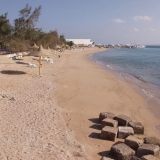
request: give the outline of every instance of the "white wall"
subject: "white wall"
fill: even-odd
[[[93,43],[91,40],[92,39],[66,39],[66,41],[71,41],[75,44],[78,45],[82,44],[80,45],[84,44],[82,45],[87,45],[87,46]]]

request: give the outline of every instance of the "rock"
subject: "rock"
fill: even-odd
[[[160,139],[158,139],[155,137],[145,137],[144,139],[144,143],[148,144],[152,144],[157,145],[160,147]]]
[[[120,143],[112,145],[111,149],[110,150],[109,154],[115,158],[117,160],[130,160],[132,156],[136,155],[135,154],[135,151],[133,150],[125,144],[123,143]]]
[[[9,99],[12,101],[15,101],[15,98],[13,97]]]
[[[6,95],[2,94],[0,94],[0,100],[7,97]]]
[[[128,137],[130,135],[134,135],[134,131],[133,128],[129,127],[118,127],[118,138],[120,138],[124,139]]]
[[[159,156],[159,150],[160,150],[159,146],[151,144],[144,144],[137,149],[137,154],[136,152],[137,157],[141,157],[140,158],[145,155],[150,155]]]
[[[117,127],[118,126],[118,122],[115,120],[107,118],[106,118],[102,120],[101,123],[101,128],[105,127],[106,126]]]
[[[139,122],[130,122],[129,121],[128,126],[133,128],[135,134],[144,134],[144,126]]]
[[[102,157],[101,160],[116,160],[108,157]]]
[[[135,156],[134,156],[130,159],[133,160],[141,160],[141,159]]]
[[[118,126],[127,126],[128,124],[131,120],[131,118],[127,116],[123,115],[118,115],[120,116],[113,117],[115,118],[113,119],[118,121]]]
[[[143,160],[160,160],[160,159],[152,155],[147,155],[145,156],[144,156],[140,159]]]
[[[110,127],[111,126],[106,126],[102,129],[100,137],[102,139],[113,141],[115,141],[115,140],[117,136],[118,128]]]
[[[101,112],[99,116],[99,121],[101,122],[103,119],[108,118],[113,119],[115,116],[115,114],[108,112]]]
[[[144,140],[131,135],[129,136],[125,139],[125,144],[129,146],[131,148],[135,150],[137,150],[139,146],[141,146],[144,142]]]

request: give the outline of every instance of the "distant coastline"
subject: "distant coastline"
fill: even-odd
[[[160,45],[146,45],[146,48],[160,48]]]

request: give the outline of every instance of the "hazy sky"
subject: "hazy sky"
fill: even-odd
[[[95,43],[99,44],[122,44],[131,43],[154,44],[160,44],[160,0],[96,0],[0,0],[0,16],[8,11],[8,18],[13,24],[14,19],[18,18],[20,10],[24,8],[27,3],[34,9],[40,5],[42,6],[42,10],[39,19],[39,21],[36,26],[38,28],[42,28],[44,32],[57,29],[59,34],[64,34],[65,38],[85,38],[92,39]]]

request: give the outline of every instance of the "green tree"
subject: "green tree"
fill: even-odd
[[[60,43],[62,44],[66,44],[65,36],[64,35],[60,35]]]
[[[42,32],[39,38],[37,38],[36,43],[38,44],[42,44],[44,48],[48,48],[48,46],[51,48],[56,48],[54,47],[60,43],[60,41],[58,35],[58,33],[56,29],[55,31],[51,31],[47,33]]]
[[[33,45],[35,42],[38,46],[42,44],[44,48],[48,48],[48,46],[53,49],[54,47],[55,49],[57,45],[61,45],[62,46],[66,44],[66,41],[64,35],[58,35],[58,31],[56,30],[47,32],[43,32],[41,28],[35,28],[36,22],[38,22],[41,10],[41,6],[40,6],[36,8],[32,11],[32,7],[27,4],[26,5],[23,9],[19,11],[19,18],[15,19],[14,22],[14,26],[11,26],[8,19],[7,18],[7,13],[4,13],[6,14],[0,16],[0,44],[2,48],[8,44],[9,44],[11,50],[15,52],[24,51],[25,51],[30,48],[30,45]],[[69,46],[73,46],[73,42],[68,42]]]
[[[71,47],[74,45],[73,41],[68,41],[70,42],[66,42],[67,45]]]
[[[10,24],[8,19],[7,18],[8,13],[4,13],[6,14],[0,16],[0,46],[2,47],[6,47],[9,43],[11,39],[11,36],[12,28]]]
[[[36,29],[35,26],[36,22],[37,22],[40,15],[41,7],[40,5],[37,9],[36,7],[32,13],[32,7],[27,4],[26,4],[25,8],[19,11],[19,18],[15,19],[14,22],[14,33],[12,39],[10,43],[10,48],[15,51],[21,51],[26,50],[29,45],[30,44],[37,40],[37,37],[38,39],[41,32],[41,29]]]
[[[25,8],[19,11],[19,18],[14,20],[15,24],[15,35],[25,39],[26,37],[26,33],[29,31],[33,31],[34,27],[35,27],[35,23],[37,22],[40,15],[41,7],[40,5],[37,9],[36,7],[35,9],[32,13],[32,7],[27,4],[26,4]]]

